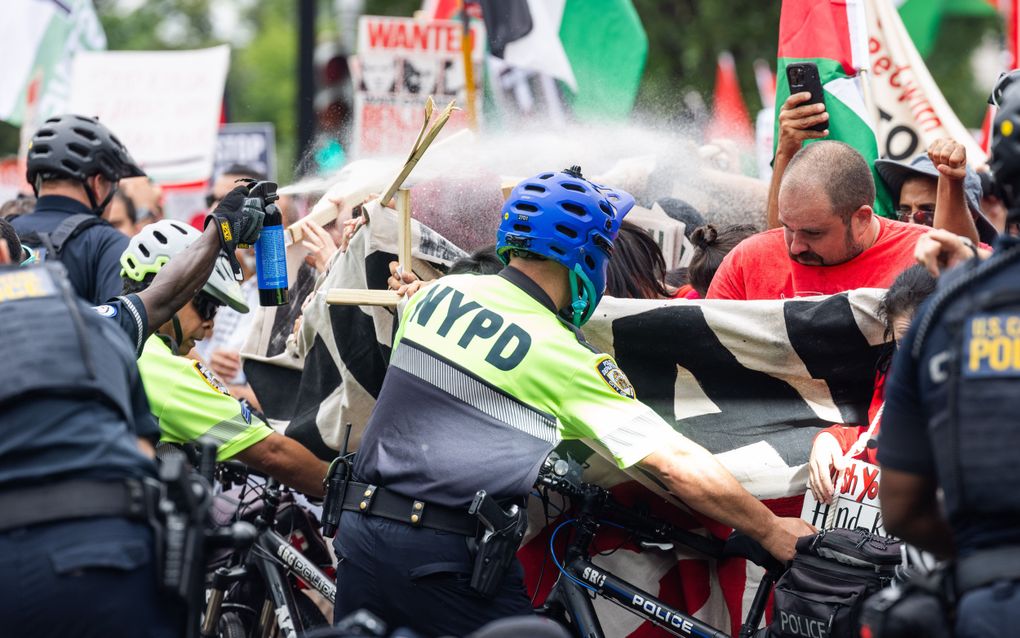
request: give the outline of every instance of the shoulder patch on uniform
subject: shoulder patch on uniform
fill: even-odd
[[[635,391],[627,376],[624,373],[611,358],[606,358],[599,361],[596,365],[596,369],[605,382],[616,392],[622,396],[633,399],[637,397]]]
[[[215,373],[208,369],[196,360],[193,364],[195,369],[201,376],[206,383],[213,389],[225,395],[229,396],[229,391],[225,384],[224,385],[215,374]]]
[[[107,304],[103,304],[105,305],[95,306],[91,308],[102,317],[109,318],[115,317],[118,313],[117,307]]]

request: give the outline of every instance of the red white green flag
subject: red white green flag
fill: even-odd
[[[862,83],[858,70],[869,67],[867,23],[862,0],[783,0],[779,36],[776,104],[778,125],[778,110],[791,94],[785,68],[792,63],[811,62],[817,65],[829,117],[829,139],[841,141],[856,148],[871,165],[880,155],[871,116],[865,102]],[[881,180],[872,168],[876,183],[877,195],[874,208],[879,215],[894,217],[891,199]]]

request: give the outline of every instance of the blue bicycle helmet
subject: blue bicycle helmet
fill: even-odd
[[[627,193],[594,184],[583,177],[578,166],[559,172],[543,172],[516,185],[503,207],[501,223],[497,233],[497,254],[504,264],[508,263],[513,250],[539,255],[564,265],[570,273],[572,323],[579,327],[589,319],[605,291],[607,266],[623,218],[634,205],[634,198]]]

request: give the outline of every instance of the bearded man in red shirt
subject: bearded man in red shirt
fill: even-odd
[[[875,184],[867,161],[851,146],[835,141],[820,141],[805,146],[791,160],[783,176],[778,197],[779,228],[760,233],[743,241],[724,259],[707,293],[709,299],[776,299],[833,294],[862,287],[887,288],[899,273],[914,263],[913,252],[917,239],[931,229],[883,218],[874,214]]]

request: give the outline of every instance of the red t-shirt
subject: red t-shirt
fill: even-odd
[[[749,237],[735,247],[724,259],[713,279],[707,294],[708,299],[730,299],[745,300],[776,299],[833,294],[857,288],[888,288],[897,275],[914,263],[914,249],[919,237],[931,229],[922,225],[905,223],[876,216],[880,224],[875,243],[852,260],[836,266],[802,265],[790,259],[782,228],[774,229]]]
[[[676,292],[672,295],[671,299],[700,299],[700,296],[694,288],[689,284],[684,284],[678,288]]]

